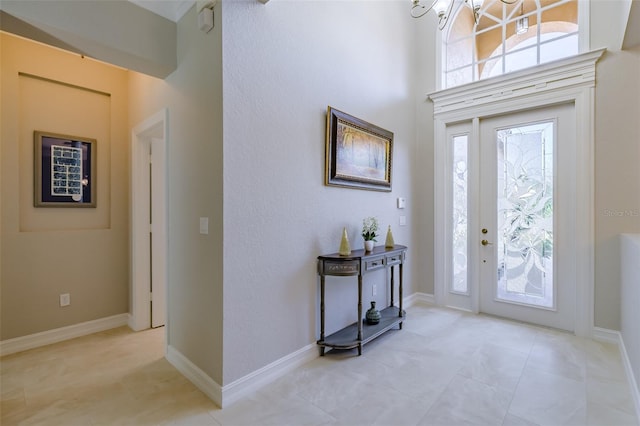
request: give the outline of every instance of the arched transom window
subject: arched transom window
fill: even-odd
[[[578,54],[578,0],[521,0],[508,5],[498,0],[485,0],[476,25],[474,21],[473,12],[460,1],[458,7],[443,33],[443,72],[442,87],[447,88],[507,73],[539,64]]]

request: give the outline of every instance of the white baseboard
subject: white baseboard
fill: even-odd
[[[220,385],[187,358],[179,351],[169,344],[166,353],[166,358],[172,365],[215,403],[222,408],[222,389]]]
[[[620,350],[623,363],[630,387],[633,401],[635,406],[637,419],[640,419],[640,389],[635,379],[635,375],[629,358],[624,344],[624,340],[620,333]]]
[[[640,389],[635,379],[634,371],[628,356],[622,335],[619,331],[610,330],[597,327],[594,327],[592,337],[596,340],[617,344],[619,348],[626,375],[630,388],[632,398],[634,402],[637,418],[640,418]]]
[[[129,314],[119,314],[113,316],[85,322],[16,338],[0,341],[0,356],[7,355],[71,339],[122,326],[127,325]]]
[[[223,386],[222,390],[223,398],[223,408],[228,406],[261,387],[283,376],[298,367],[320,356],[318,346],[314,343],[306,346],[290,354],[275,361],[270,364],[247,375],[227,385]]]
[[[613,330],[606,329],[598,327],[593,327],[592,338],[595,340],[616,344],[620,346],[622,341],[622,338],[620,332]]]
[[[172,346],[168,346],[167,357],[168,361],[215,403],[222,408],[225,408],[256,390],[292,371],[294,369],[314,359],[320,355],[317,345],[311,344],[303,348],[249,374],[225,386],[221,386]]]
[[[298,367],[311,361],[319,356],[319,350],[317,344],[310,344],[298,350],[277,360],[264,367],[253,372],[221,388],[221,395],[218,389],[209,391],[221,400],[212,399],[223,408],[230,405],[244,397],[250,393],[283,376]],[[407,308],[414,305],[423,303],[432,304],[434,303],[433,295],[422,293],[415,293],[403,299],[403,305]],[[205,393],[210,394],[203,390]]]
[[[435,299],[433,294],[431,294],[416,292],[405,298],[403,300],[404,307],[410,307],[416,305],[424,304],[435,305]]]

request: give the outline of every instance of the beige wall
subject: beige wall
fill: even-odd
[[[1,33],[2,58],[1,171],[2,176],[1,213],[1,340],[3,340],[127,312],[129,272],[128,199],[129,165],[127,124],[127,72],[98,62]],[[33,134],[37,130],[97,139],[97,208],[34,208],[33,203],[33,159],[34,149]],[[60,293],[71,293],[71,306],[59,307]]]
[[[640,151],[640,45],[630,50],[620,51],[623,32],[611,30],[624,27],[611,24],[621,22],[623,16],[628,15],[629,5],[627,0],[594,0],[590,3],[590,49],[607,48],[607,52],[597,64],[596,75],[597,80],[595,106],[595,213],[595,325],[607,329],[620,330],[620,257],[618,235],[622,233],[640,233],[640,169],[638,165]]]
[[[595,139],[595,283],[595,326],[620,331],[620,266],[619,233],[640,233],[640,46],[630,51],[617,51],[607,52],[599,62],[597,68]]]

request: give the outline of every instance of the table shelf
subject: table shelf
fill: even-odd
[[[321,346],[340,349],[352,349],[358,347],[360,343],[365,344],[391,329],[397,326],[400,330],[402,323],[406,316],[405,310],[399,316],[399,308],[392,306],[384,309],[380,311],[381,319],[378,324],[368,324],[363,319],[362,334],[362,339],[361,343],[357,338],[358,332],[358,323],[356,322],[328,336],[322,341],[318,340],[317,344]]]

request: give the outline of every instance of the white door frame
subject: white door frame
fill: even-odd
[[[440,91],[429,95],[434,104],[434,129],[435,133],[434,160],[434,215],[435,219],[434,236],[435,242],[434,284],[435,302],[440,305],[446,305],[448,281],[444,248],[446,244],[445,226],[446,220],[446,190],[449,180],[446,164],[446,135],[447,125],[465,121],[472,121],[473,129],[470,136],[473,142],[479,137],[479,119],[509,113],[565,103],[575,103],[577,149],[575,154],[576,208],[580,214],[576,216],[576,247],[580,248],[576,256],[576,303],[575,334],[579,336],[592,336],[594,324],[594,149],[595,74],[597,60],[605,53],[602,49],[541,65],[502,76]],[[472,312],[478,312],[479,308],[477,297],[472,297]],[[476,268],[469,271],[477,278],[480,271]],[[471,141],[472,146],[478,145]]]
[[[471,231],[473,246],[480,248],[481,258],[472,259],[481,271],[480,285],[477,290],[480,298],[480,311],[523,321],[573,332],[575,328],[576,278],[574,271],[575,257],[579,250],[576,246],[575,217],[579,214],[575,206],[574,190],[576,186],[574,161],[576,152],[575,123],[575,105],[571,103],[522,112],[510,113],[482,120],[480,124],[480,162],[472,164],[478,168],[480,195],[479,200],[480,224]],[[499,299],[497,291],[498,277],[498,250],[501,231],[499,224],[497,181],[498,168],[497,130],[519,128],[541,123],[552,128],[550,138],[544,142],[552,147],[553,222],[552,227],[553,253],[550,267],[553,306],[536,306],[534,302]],[[493,244],[482,248],[480,240],[488,237]],[[480,227],[489,229],[486,236],[479,233]],[[507,161],[506,148],[503,161]]]
[[[163,109],[134,127],[132,131],[131,156],[131,280],[131,317],[129,321],[129,327],[135,331],[151,328],[152,324],[151,319],[151,295],[148,285],[151,279],[149,266],[151,261],[149,213],[150,209],[149,184],[151,178],[149,167],[151,143],[161,151],[157,158],[162,164],[155,165],[162,170],[161,176],[166,184],[166,155],[168,132],[168,109]],[[167,236],[167,197],[165,184],[161,184],[162,191],[154,195],[153,226],[153,250],[158,252],[166,259],[168,241]],[[166,260],[160,268],[154,267],[154,273],[164,274],[165,283],[168,276]],[[158,295],[167,302],[168,285]],[[168,320],[166,302],[163,315]]]

